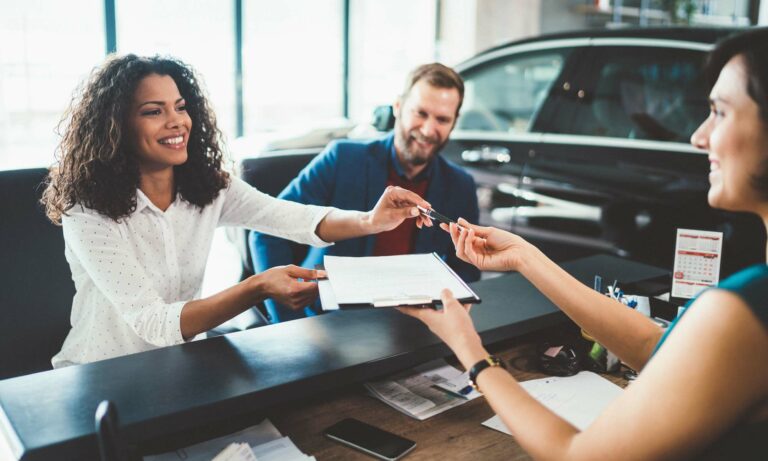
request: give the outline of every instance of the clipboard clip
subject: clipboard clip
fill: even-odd
[[[431,297],[427,295],[413,295],[409,296],[392,298],[376,298],[371,301],[374,308],[381,307],[410,306],[415,305],[423,305],[432,304],[433,301]]]

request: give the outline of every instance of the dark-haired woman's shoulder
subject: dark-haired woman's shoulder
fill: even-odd
[[[732,275],[719,284],[717,288],[731,292],[739,296],[760,320],[765,328],[768,329],[768,265],[764,264],[756,264]]]

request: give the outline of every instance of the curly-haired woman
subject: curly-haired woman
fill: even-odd
[[[460,219],[461,228],[451,224],[450,230],[459,257],[485,270],[518,270],[573,320],[641,374],[586,430],[580,431],[533,399],[484,349],[466,309],[447,292],[443,294],[443,311],[402,309],[422,320],[453,349],[484,395],[524,449],[538,460],[601,460],[720,459],[734,460],[765,459],[768,452],[768,264],[759,264],[739,272],[696,297],[665,333],[642,314],[581,284],[521,237],[494,228],[474,226]],[[727,39],[713,50],[708,68],[713,85],[710,95],[711,114],[691,137],[692,144],[708,152],[711,165],[708,199],[711,206],[728,210],[750,212],[759,215],[768,227],[768,29],[761,28]]]
[[[416,217],[418,225],[432,225],[419,215],[416,205],[430,206],[417,195],[400,188],[388,188],[371,211],[361,212],[302,205],[269,197],[222,170],[222,150],[216,120],[193,71],[177,59],[128,55],[111,57],[94,72],[75,97],[63,120],[64,128],[58,165],[51,169],[43,200],[50,220],[63,226],[66,254],[76,288],[71,317],[72,327],[60,352],[52,360],[54,367],[84,363],[181,343],[224,322],[268,297],[297,309],[307,305],[317,296],[316,271],[293,266],[273,267],[211,297],[199,299],[203,275],[216,226],[241,226],[319,247],[343,239],[392,230],[405,219]]]

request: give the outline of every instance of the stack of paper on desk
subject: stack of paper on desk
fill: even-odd
[[[350,257],[324,256],[324,263],[335,303],[341,306],[360,306],[389,307],[401,305],[412,305],[433,304],[440,301],[440,294],[443,289],[450,289],[455,297],[461,301],[477,303],[480,299],[436,253],[370,257]],[[323,302],[329,297],[321,292]]]
[[[171,452],[158,455],[145,456],[144,461],[255,461],[303,461],[314,460],[314,457],[306,455],[299,450],[288,437],[282,437],[280,433],[269,420],[265,420],[261,423],[245,429],[236,433],[209,440]]]
[[[473,390],[465,396],[461,396],[446,389],[456,389],[455,382],[469,383],[466,374],[440,360],[435,360],[394,376],[386,380],[366,383],[365,386],[371,395],[407,415],[419,420],[423,420],[481,396],[481,394]],[[447,384],[445,389],[440,384]]]
[[[582,371],[576,375],[568,377],[553,377],[537,379],[519,383],[533,397],[553,412],[581,430],[586,429],[612,401],[621,394],[622,388],[602,377],[592,372]],[[488,427],[512,435],[497,415],[482,424]]]

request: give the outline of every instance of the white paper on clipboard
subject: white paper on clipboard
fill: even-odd
[[[479,303],[479,298],[457,274],[435,253],[390,256],[354,257],[324,256],[324,266],[337,304],[341,306],[348,305],[371,305],[375,307],[387,307],[401,305],[410,305],[430,304],[440,300],[440,293],[445,288],[450,289],[456,299]]]
[[[719,283],[719,278],[722,249],[723,233],[719,232],[685,229],[678,229],[677,234],[671,296],[682,298],[692,298],[706,288]]]

